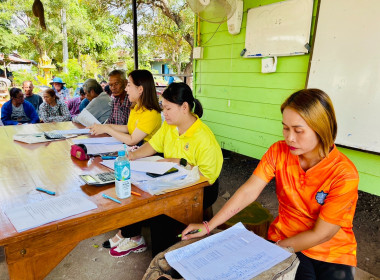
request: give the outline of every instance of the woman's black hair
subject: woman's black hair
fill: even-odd
[[[154,79],[153,76],[150,71],[146,70],[133,70],[133,71],[129,73],[128,77],[131,77],[134,85],[143,87],[143,92],[140,98],[141,98],[141,105],[149,110],[156,110],[157,112],[161,112],[162,110],[160,106],[159,106]]]
[[[181,106],[184,102],[187,102],[191,111],[193,111],[193,107],[194,109],[194,113],[200,118],[202,117],[203,113],[203,109],[201,104],[198,99],[194,98],[191,88],[185,83],[171,83],[165,90],[162,95],[166,100],[172,103],[174,103]]]
[[[54,90],[49,88],[50,89],[46,89],[44,92],[48,94],[49,95],[51,96],[49,97],[54,97],[57,101],[59,98],[56,94]]]
[[[21,92],[22,94],[22,90],[19,88],[11,88],[10,91],[10,97],[13,98],[17,98],[17,95]]]

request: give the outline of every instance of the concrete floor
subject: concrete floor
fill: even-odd
[[[109,250],[102,247],[103,242],[114,235],[117,231],[116,230],[111,232],[87,239],[79,243],[77,247],[66,256],[61,262],[45,279],[54,280],[68,279],[72,280],[76,279],[80,280],[107,279],[115,279],[136,280],[142,278],[151,260],[151,253],[150,246],[146,252],[135,254],[131,254],[122,258],[114,258],[109,255]],[[5,280],[9,279],[3,248],[0,246],[0,279]]]
[[[150,240],[147,240],[148,244],[148,250],[142,253],[134,254],[134,253],[122,258],[114,258],[109,255],[109,250],[102,248],[102,242],[115,235],[117,230],[84,240],[70,253],[65,257],[62,261],[45,279],[52,280],[70,279],[71,280],[93,280],[100,279],[104,280],[108,279],[119,280],[117,279],[130,280],[138,280],[142,278],[151,261],[151,255]],[[3,247],[0,247],[0,280],[5,280],[9,279],[4,253]],[[357,280],[380,280],[380,279],[357,268],[355,278]],[[221,196],[213,206],[215,212],[222,207],[225,201]],[[149,236],[149,229],[143,227],[143,236]]]

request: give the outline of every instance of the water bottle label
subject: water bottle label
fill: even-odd
[[[116,189],[116,193],[118,197],[118,198],[122,199],[127,198],[131,196],[131,184],[130,180],[127,180],[123,181],[116,181],[115,184]]]
[[[125,166],[122,171],[122,180],[126,180],[129,179],[130,173],[130,171],[128,167],[126,166]]]

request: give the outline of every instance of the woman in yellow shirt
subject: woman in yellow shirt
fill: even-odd
[[[210,185],[204,189],[204,195],[203,208],[206,209],[214,203],[218,194],[218,178],[222,168],[223,158],[221,149],[212,132],[200,119],[203,113],[201,103],[195,99],[189,86],[184,83],[171,83],[162,95],[163,98],[162,103],[165,120],[162,126],[150,140],[137,150],[129,154],[130,161],[136,159],[153,155],[157,153],[163,153],[165,158],[161,161],[168,161],[176,163],[190,169],[194,166],[198,166],[199,172],[209,180]],[[135,224],[122,228],[120,232],[112,239],[110,239],[106,245],[112,248],[110,251],[111,256],[118,257],[126,256],[131,252],[139,252],[144,251],[146,247],[144,239],[141,235],[141,225]],[[151,220],[152,253],[154,254],[162,250],[159,246],[168,247],[173,240],[170,240],[171,237],[175,238],[175,234],[170,232],[170,228],[176,226],[174,222],[165,217],[159,216]],[[161,232],[163,228],[165,232]]]
[[[126,90],[130,101],[135,104],[130,113],[127,125],[107,124],[96,124],[90,127],[91,134],[96,135],[106,133],[124,143],[131,146],[139,144],[150,140],[150,139],[160,127],[161,123],[161,109],[158,102],[154,80],[152,74],[147,70],[134,70],[129,75]]]

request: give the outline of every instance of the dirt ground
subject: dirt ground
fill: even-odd
[[[363,270],[368,272],[376,276],[380,277],[380,197],[375,195],[359,191],[359,198],[354,219],[354,232],[357,240],[358,246],[357,258],[358,262],[357,266]],[[235,192],[239,186],[247,180],[259,162],[258,160],[241,155],[235,153],[224,151],[225,162],[223,168],[220,178],[220,195],[226,199]],[[278,214],[278,204],[275,192],[275,182],[271,181],[259,197],[258,201],[271,212],[275,218]]]

